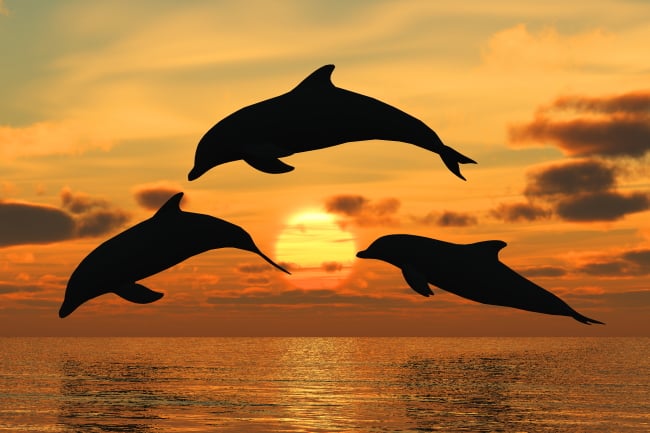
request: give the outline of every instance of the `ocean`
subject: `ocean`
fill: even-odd
[[[650,338],[0,338],[0,431],[27,432],[461,432],[650,432]]]

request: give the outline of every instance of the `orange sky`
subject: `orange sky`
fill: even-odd
[[[650,335],[650,157],[650,61],[646,54],[650,31],[650,5],[636,1],[596,1],[580,6],[567,2],[367,2],[192,2],[26,2],[0,0],[0,231],[0,335]],[[449,173],[436,155],[403,143],[372,141],[348,144],[284,158],[297,169],[281,176],[262,173],[239,161],[216,167],[194,182],[186,181],[198,140],[218,120],[242,107],[288,91],[317,67],[336,64],[332,79],[337,86],[378,98],[422,119],[450,146],[479,162],[461,167],[467,183]],[[100,243],[151,215],[176,190],[185,192],[184,210],[210,214],[242,226],[272,259],[284,250],[277,242],[304,212],[329,214],[330,228],[303,227],[325,245],[344,236],[355,248],[332,249],[293,237],[290,250],[305,242],[304,274],[282,275],[253,254],[231,249],[210,251],[144,281],[145,285],[166,295],[159,301],[143,307],[109,294],[88,302],[63,321],[57,315],[68,278],[80,261]],[[475,304],[433,287],[436,296],[425,300],[405,284],[399,269],[378,261],[355,259],[349,251],[365,249],[376,237],[391,233],[410,233],[462,244],[497,238],[509,244],[500,254],[501,261],[558,295],[583,314],[608,323],[604,326],[584,326],[572,319]]]

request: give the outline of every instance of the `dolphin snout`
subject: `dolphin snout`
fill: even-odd
[[[64,302],[60,308],[59,313],[58,313],[60,318],[64,318],[71,314],[77,307],[72,305],[68,302]]]
[[[357,251],[356,257],[361,258],[369,258],[369,256],[367,250],[363,250],[358,252]]]
[[[188,174],[188,180],[191,181],[195,180],[203,174],[204,173],[195,166],[192,169]]]

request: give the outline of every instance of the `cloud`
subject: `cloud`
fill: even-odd
[[[646,275],[650,274],[650,249],[636,249],[620,253],[611,257],[598,257],[589,262],[583,264],[578,267],[577,271],[585,274],[599,276],[613,276],[617,277],[624,276],[633,276]]]
[[[604,191],[602,192],[588,193],[563,199],[557,203],[556,212],[562,219],[570,221],[613,221],[623,218],[626,214],[640,212],[650,209],[650,195],[638,192],[626,194],[619,193],[614,191]]]
[[[539,108],[533,120],[525,124],[511,125],[508,132],[510,141],[514,144],[525,144],[547,142],[553,143],[569,156],[590,156],[597,155],[609,157],[641,157],[650,150],[650,92],[641,91],[608,97],[562,96],[548,106],[543,106]],[[571,119],[560,119],[551,117],[558,112],[563,112],[571,110],[578,116]]]
[[[72,192],[68,187],[62,189],[60,196],[63,208],[75,214],[81,214],[89,211],[95,208],[104,208],[108,207],[108,202],[104,199],[93,197],[84,193]]]
[[[646,92],[634,92],[621,95],[609,97],[564,96],[556,99],[545,111],[573,109],[580,112],[609,113],[622,113],[646,115],[650,114],[650,93]]]
[[[473,215],[450,211],[445,211],[437,218],[437,224],[440,226],[463,226],[476,225],[478,222],[477,218]]]
[[[615,186],[615,180],[616,172],[614,167],[601,161],[593,159],[588,159],[559,164],[554,164],[528,173],[528,183],[524,193],[527,197],[542,197],[560,195],[568,195],[586,192],[605,191]]]
[[[502,204],[490,212],[495,217],[509,221],[541,219],[553,214],[566,221],[581,222],[618,220],[628,214],[650,210],[650,195],[644,192],[620,192],[616,189],[618,169],[613,165],[597,159],[584,159],[562,163],[556,163],[529,172],[524,194],[530,202],[511,205]],[[534,199],[543,202],[546,207],[533,203]]]
[[[362,211],[364,206],[369,200],[364,197],[359,195],[338,195],[326,199],[325,204],[325,208],[327,212],[351,216],[358,215]]]
[[[533,267],[521,270],[521,273],[527,277],[558,277],[566,275],[567,271],[563,268],[551,266],[543,266],[539,267]]]
[[[330,213],[342,215],[349,218],[339,222],[343,226],[348,223],[352,223],[359,226],[398,225],[399,223],[395,216],[402,203],[396,198],[386,198],[373,201],[361,195],[338,195],[330,197],[325,200],[325,210]]]
[[[430,212],[423,216],[411,216],[412,220],[417,223],[427,225],[436,225],[444,227],[463,227],[478,224],[478,220],[474,215],[467,213],[463,213],[451,211],[445,211],[441,212]]]
[[[268,277],[260,276],[252,276],[245,279],[245,283],[248,285],[259,286],[264,286],[268,285],[272,282],[271,281]]]
[[[182,191],[181,187],[172,183],[162,182],[154,183],[140,185],[134,188],[134,198],[139,205],[149,210],[157,210],[172,196],[177,193]],[[187,194],[184,194],[182,201],[184,203],[187,199]]]
[[[293,272],[301,269],[302,268],[299,264],[292,262],[287,262],[281,261],[277,263],[285,269],[291,272]]]
[[[648,308],[644,306],[650,305],[650,290],[639,290],[637,291],[631,291],[619,293],[605,293],[599,297],[611,308]]]
[[[82,237],[86,237],[99,236],[112,231],[120,227],[129,220],[129,215],[125,211],[118,209],[95,209],[82,215],[76,219],[77,232],[77,236]]]
[[[341,271],[344,267],[342,263],[334,261],[329,261],[327,262],[323,262],[321,265],[322,270],[323,270],[328,273],[332,273]]]
[[[272,269],[271,265],[266,264],[248,263],[242,263],[242,264],[237,265],[236,271],[243,273],[263,273],[268,271]]]
[[[21,202],[0,201],[0,247],[13,245],[30,244],[44,244],[82,237],[89,237],[102,235],[121,226],[129,219],[129,215],[123,210],[111,207],[109,201],[81,193],[75,193],[65,187],[61,193],[62,209],[45,205]]]
[[[124,211],[120,209],[112,208],[107,200],[80,192],[73,192],[67,187],[61,190],[60,196],[63,208],[73,214],[76,221],[76,235],[80,237],[87,237],[98,236],[111,231],[123,225],[129,219],[129,215]]]
[[[493,217],[508,222],[533,221],[548,218],[551,216],[551,210],[529,203],[501,203],[496,208],[491,210],[490,213]]]
[[[12,245],[50,243],[70,239],[75,235],[76,229],[75,219],[68,213],[58,208],[28,203],[0,201],[0,247]]]

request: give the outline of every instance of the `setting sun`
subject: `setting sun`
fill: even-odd
[[[318,211],[303,211],[292,216],[287,222],[277,239],[275,256],[278,261],[289,267],[293,275],[288,280],[297,287],[306,288],[333,288],[340,284],[348,275],[356,250],[354,235],[350,232],[341,229],[332,215]]]

